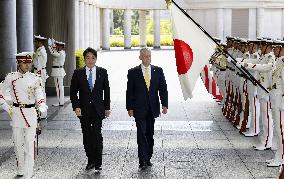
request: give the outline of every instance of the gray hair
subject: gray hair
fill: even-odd
[[[144,47],[140,49],[140,54],[144,52],[145,51],[149,51],[150,52],[152,51],[148,48],[146,47]]]

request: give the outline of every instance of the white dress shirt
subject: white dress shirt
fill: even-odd
[[[144,77],[145,75],[145,69],[146,67],[142,64],[141,63],[141,67],[142,71]],[[148,68],[149,76],[150,81],[151,79],[151,65],[149,65]]]
[[[92,69],[92,82],[94,86],[96,79],[96,67],[95,65]],[[86,66],[86,73],[87,79],[88,81],[90,70],[90,68]]]

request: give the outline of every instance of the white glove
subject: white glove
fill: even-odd
[[[49,37],[48,41],[48,45],[51,46],[53,45],[51,44],[53,44],[51,39]]]
[[[39,106],[38,109],[40,112],[41,113],[46,113],[48,108],[48,106],[44,104],[43,104]]]
[[[228,57],[227,60],[229,62],[233,61],[232,60],[231,57]]]
[[[4,110],[10,115],[8,116],[12,116],[13,110],[12,112],[12,107],[6,103],[3,103],[2,106],[3,110]]]

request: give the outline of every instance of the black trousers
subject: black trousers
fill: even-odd
[[[143,116],[135,116],[135,120],[137,129],[137,137],[138,151],[139,163],[146,162],[150,160],[152,156],[153,152],[154,140],[153,136],[154,134],[154,126],[155,120],[151,111],[149,110],[147,114]]]
[[[101,131],[102,123],[102,119],[101,119],[96,115],[88,117],[84,116],[80,117],[81,125],[83,136],[83,143],[87,158],[88,158],[88,163],[95,163],[95,166],[100,167],[102,164],[102,157],[103,143],[103,139]]]

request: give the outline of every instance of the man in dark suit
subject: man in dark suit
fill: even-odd
[[[72,77],[70,89],[70,97],[72,104],[73,109],[80,120],[83,136],[83,142],[85,151],[88,158],[88,163],[86,167],[86,171],[90,171],[94,168],[97,170],[101,170],[102,160],[103,138],[101,133],[102,121],[105,117],[109,117],[110,113],[110,90],[107,71],[106,69],[99,67],[95,65],[97,58],[97,51],[89,47],[85,50],[83,54],[86,66],[83,68],[75,70]],[[77,95],[79,91],[79,98]]]
[[[140,54],[139,58],[142,60],[142,64],[133,68],[128,71],[128,78],[126,96],[126,108],[130,117],[134,117],[135,119],[137,130],[138,158],[139,156],[139,168],[144,169],[152,165],[150,160],[152,156],[153,152],[154,141],[153,137],[154,133],[154,126],[155,118],[160,115],[160,105],[159,96],[161,101],[162,107],[162,113],[165,114],[167,113],[168,103],[168,94],[166,81],[164,75],[162,68],[155,66],[151,65],[151,52],[148,48],[144,48],[140,50]]]

